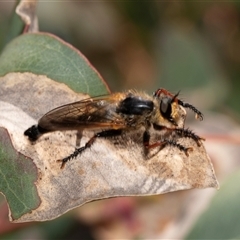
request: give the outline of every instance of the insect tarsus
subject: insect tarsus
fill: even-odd
[[[77,148],[76,149],[72,154],[67,157],[63,158],[62,160],[58,160],[58,162],[62,162],[61,167],[61,169],[64,168],[64,167],[66,163],[67,162],[73,158],[75,158],[85,150],[88,148],[90,148],[97,138],[104,138],[116,136],[121,135],[122,131],[123,130],[107,130],[97,133],[92,137],[87,142],[83,147]]]

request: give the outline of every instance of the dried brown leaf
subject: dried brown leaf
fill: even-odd
[[[204,188],[211,187],[218,188],[218,183],[210,160],[203,145],[198,147],[195,141],[189,138],[179,138],[178,142],[187,147],[193,147],[193,151],[189,153],[189,157],[176,148],[168,146],[161,150],[154,148],[148,156],[144,155],[142,140],[143,129],[110,139],[97,139],[95,144],[81,155],[67,163],[64,169],[60,169],[60,165],[56,160],[66,157],[74,151],[76,143],[76,131],[50,133],[42,136],[35,144],[31,144],[22,133],[32,125],[37,123],[38,118],[51,109],[63,104],[79,100],[87,96],[76,94],[65,85],[57,83],[45,77],[27,73],[11,73],[1,79],[1,85],[0,100],[5,101],[0,103],[0,125],[8,129],[16,150],[31,158],[38,168],[38,180],[36,184],[39,196],[42,202],[40,207],[19,218],[17,222],[32,221],[42,221],[56,218],[71,209],[93,200],[119,196],[147,195],[158,194],[192,188]],[[93,133],[85,131],[81,142],[81,146],[91,137]],[[153,141],[159,137],[159,132],[152,130]]]

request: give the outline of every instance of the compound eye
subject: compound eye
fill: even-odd
[[[160,111],[164,118],[168,119],[169,121],[171,118],[172,109],[171,104],[171,100],[170,98],[166,98],[166,97],[162,99],[160,105]]]

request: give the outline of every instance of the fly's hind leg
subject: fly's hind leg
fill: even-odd
[[[79,147],[80,145],[80,144],[82,137],[82,130],[78,130],[77,132],[76,141],[76,146]]]
[[[97,138],[106,138],[121,135],[122,131],[121,129],[117,130],[111,129],[113,130],[107,130],[97,133],[91,138],[89,140],[83,147],[78,148],[70,155],[69,156],[57,161],[62,163],[61,165],[61,169],[64,168],[64,167],[66,163],[67,162],[73,158],[77,157],[80,154],[87,149],[91,147]]]

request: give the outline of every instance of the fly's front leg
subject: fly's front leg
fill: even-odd
[[[206,139],[203,139],[205,138],[200,137],[197,135],[192,131],[188,129],[183,129],[184,128],[180,129],[175,129],[175,132],[180,136],[187,138],[192,138],[197,144],[199,148],[201,145],[201,141]]]
[[[143,135],[143,143],[145,151],[145,154],[147,154],[149,150],[149,149],[157,147],[163,145],[163,146],[166,145],[166,141],[158,141],[152,144],[150,144],[150,135],[149,131],[145,130],[144,134]]]
[[[167,130],[167,131],[176,133],[177,135],[185,138],[189,138],[193,139],[197,144],[199,148],[201,145],[201,141],[206,139],[203,139],[205,138],[200,137],[194,133],[194,132],[189,129],[179,128],[170,128],[162,126],[161,126],[154,124],[153,126],[155,130],[161,131],[162,130]]]
[[[148,141],[148,143],[144,143],[145,148],[146,150],[157,147],[161,146],[162,148],[168,145],[168,146],[172,146],[177,148],[181,151],[182,151],[187,155],[185,156],[189,156],[189,151],[192,151],[192,147],[185,147],[182,145],[177,143],[176,141],[167,139],[163,139],[163,140],[155,142],[156,143],[151,144],[150,145]]]
[[[104,138],[116,136],[121,135],[122,131],[121,129],[117,130],[107,130],[97,133],[91,138],[89,140],[84,146],[76,149],[72,154],[67,157],[66,157],[61,160],[57,160],[57,161],[62,163],[61,165],[61,169],[64,168],[65,165],[67,161],[71,160],[71,159],[76,157],[80,154],[87,149],[91,147],[97,138]]]
[[[146,130],[143,135],[143,143],[146,150],[146,151],[152,148],[158,147],[162,147],[162,148],[168,145],[171,146],[175,147],[182,151],[187,155],[185,156],[189,156],[188,152],[192,150],[192,147],[185,147],[182,145],[173,140],[172,140],[165,138],[154,143],[150,144],[150,133]],[[153,126],[155,130],[159,131],[166,130],[174,132],[177,131],[177,134],[180,134],[184,136],[184,137],[188,137],[193,138],[198,144],[198,142],[200,139],[200,138],[189,130],[173,128],[169,128],[162,126],[156,125],[154,124]]]
[[[148,130],[145,130],[144,134],[143,135],[143,144],[145,149],[145,153],[147,153],[149,149],[163,145],[167,144],[166,143],[165,141],[158,141],[152,144],[150,144],[150,134]],[[160,131],[160,128],[156,129]],[[163,129],[162,127],[161,130]]]

